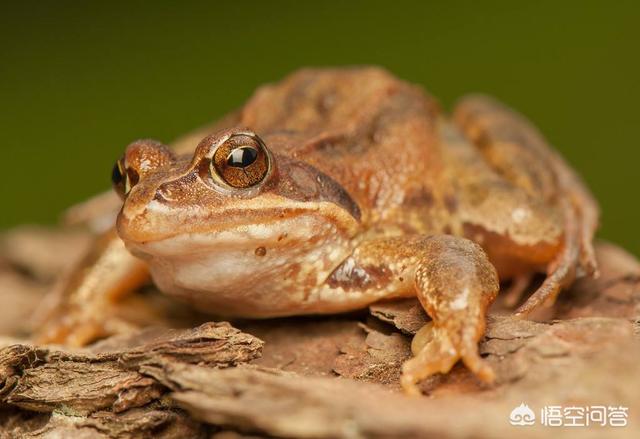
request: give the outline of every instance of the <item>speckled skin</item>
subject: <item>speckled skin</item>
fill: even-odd
[[[485,313],[499,290],[498,279],[522,279],[538,271],[548,272],[547,282],[517,311],[524,315],[573,281],[575,274],[596,272],[591,243],[597,220],[597,205],[572,171],[525,120],[490,98],[474,96],[461,100],[450,120],[443,115],[432,96],[378,68],[346,69],[300,70],[278,84],[261,87],[242,109],[194,148],[187,141],[178,155],[151,141],[138,141],[128,147],[122,165],[136,176],[117,221],[117,231],[129,250],[146,262],[159,289],[190,302],[200,309],[229,316],[260,317],[341,312],[360,308],[380,299],[417,296],[433,321],[416,340],[416,357],[404,365],[402,384],[408,392],[416,392],[415,382],[433,373],[448,371],[459,358],[482,379],[492,381],[493,373],[477,354],[477,342],[483,336]],[[213,154],[237,135],[249,136],[265,146],[270,168],[265,178],[242,189],[227,187],[210,165]]]

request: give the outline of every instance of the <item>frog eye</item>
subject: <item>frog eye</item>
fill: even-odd
[[[256,185],[262,182],[267,175],[270,168],[270,160],[266,148],[261,139],[257,136],[242,134],[238,134],[232,136],[217,148],[211,160],[211,174],[214,179],[218,180],[222,180],[225,184],[234,188],[248,188]]]
[[[138,174],[135,170],[127,168],[124,163],[124,159],[122,158],[117,161],[112,170],[111,180],[115,190],[123,199],[130,192],[132,187],[138,182],[139,178]]]
[[[118,187],[122,185],[124,181],[124,172],[122,168],[122,161],[118,160],[115,164],[112,171],[112,178],[111,176],[113,186]]]
[[[244,146],[235,149],[231,151],[227,158],[227,165],[233,167],[241,168],[245,168],[249,166],[254,163],[258,155],[258,151],[254,147],[250,146]]]
[[[122,159],[119,159],[113,167],[111,178],[114,189],[122,198],[126,195],[125,191],[126,181],[126,172],[125,172]]]

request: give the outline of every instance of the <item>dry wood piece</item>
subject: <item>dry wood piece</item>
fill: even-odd
[[[0,317],[0,336],[8,335],[12,336],[17,335],[24,335],[28,334],[30,328],[29,319],[41,301],[46,290],[45,286],[31,279],[13,271],[7,270],[3,271],[0,267],[0,303],[7,304],[11,306],[5,306]]]
[[[113,438],[136,439],[181,439],[188,438],[203,439],[208,437],[208,428],[192,419],[188,414],[181,410],[163,408],[157,409],[150,408],[146,409],[133,409],[121,414],[116,414],[109,412],[97,412],[86,417],[71,416],[60,413],[36,413],[24,411],[8,410],[0,412],[1,438],[59,438],[104,439]]]
[[[0,236],[0,252],[5,260],[14,266],[27,271],[38,280],[47,281],[53,280],[72,263],[80,258],[88,247],[92,238],[90,233],[76,229],[63,230],[38,226],[21,226]]]
[[[398,380],[401,365],[410,355],[410,338],[428,319],[415,299],[375,304],[363,312],[346,315],[234,322],[201,324],[203,317],[148,287],[118,306],[117,317],[135,326],[158,326],[111,337],[80,351],[54,346],[33,346],[28,340],[24,318],[40,299],[54,270],[65,270],[45,255],[28,258],[28,252],[45,253],[64,242],[65,231],[23,228],[0,246],[0,298],[14,306],[0,310],[0,438],[40,438],[63,437],[98,438],[205,438],[228,439],[279,437],[307,438],[414,437],[511,437],[524,434],[530,437],[637,437],[640,424],[640,298],[640,265],[635,258],[612,244],[600,243],[596,249],[602,273],[600,279],[580,281],[537,321],[511,319],[498,308],[490,316],[480,352],[496,371],[497,380],[494,386],[485,386],[460,364],[448,374],[429,377],[421,386],[426,398],[407,398],[399,391]],[[539,425],[518,430],[507,422],[512,409],[524,402],[538,413],[544,405],[572,406],[611,405],[629,407],[628,428],[608,428],[552,429]],[[70,253],[81,244],[81,239],[70,242]],[[165,329],[169,325],[194,329]]]
[[[372,315],[383,321],[391,324],[404,333],[410,335],[416,334],[421,327],[430,320],[424,311],[417,299],[406,299],[395,301],[378,303],[370,306],[370,311]]]
[[[360,344],[350,344],[342,347],[341,354],[335,361],[334,371],[342,377],[383,384],[394,390],[400,390],[399,382],[402,364],[411,357],[410,339],[398,333],[385,334],[365,325],[361,325],[362,329],[366,332],[366,336]]]
[[[193,361],[196,357],[182,355],[184,348],[178,341],[197,343],[198,334],[177,333],[173,336],[151,337],[148,355],[142,355],[146,348],[127,348],[104,355],[125,358],[119,376],[131,378],[132,369],[139,375],[137,394],[150,394],[152,389],[169,389],[169,393],[148,403],[142,399],[122,413],[112,404],[110,410],[100,410],[82,414],[56,404],[55,414],[43,422],[47,431],[98,430],[112,437],[142,436],[158,425],[184,432],[186,427],[196,438],[204,429],[175,408],[175,402],[201,423],[269,436],[342,438],[363,437],[458,437],[462,436],[497,437],[509,435],[508,414],[525,394],[527,404],[538,407],[549,399],[555,404],[601,404],[603,400],[634,408],[640,407],[640,397],[635,390],[640,384],[635,366],[640,354],[640,347],[631,323],[620,319],[587,318],[550,324],[500,318],[491,321],[483,351],[498,371],[501,385],[479,393],[461,392],[461,381],[475,379],[462,367],[439,382],[437,393],[442,398],[430,399],[409,398],[380,385],[327,377],[308,377],[278,370],[253,367],[234,367],[221,369]],[[2,372],[10,377],[16,377],[13,388],[3,399],[12,404],[11,395],[22,395],[19,389],[29,387],[34,375],[45,372],[39,362],[54,361],[54,386],[70,364],[54,359],[53,354],[14,344],[2,350]],[[52,408],[51,396],[63,390],[53,386],[49,393],[39,392],[30,395],[29,403],[48,411]],[[102,402],[90,388],[76,394],[76,399],[84,398],[96,407]],[[141,334],[122,344],[128,346],[149,338],[149,334]],[[548,432],[541,428],[528,430],[532,437],[545,437]],[[102,380],[106,362],[99,362],[98,381]],[[32,371],[26,382],[19,370]],[[561,437],[571,437],[571,431],[555,432]],[[215,330],[221,330],[228,325],[214,325]],[[224,354],[222,364],[231,365]],[[24,398],[17,405],[24,408]],[[630,422],[638,421],[636,413]],[[84,382],[89,388],[96,385]],[[75,364],[70,371],[78,371]],[[601,430],[598,437],[606,437]],[[95,370],[90,362],[88,369]]]
[[[543,404],[572,405],[602,404],[606,400],[639,410],[640,396],[636,390],[640,385],[640,378],[634,366],[640,356],[640,345],[634,336],[632,324],[618,319],[592,318],[549,324],[537,324],[527,321],[500,319],[491,324],[489,337],[483,349],[499,372],[502,385],[473,396],[460,396],[460,385],[454,377],[441,384],[440,395],[448,394],[447,398],[427,399],[408,398],[378,386],[341,379],[301,377],[278,371],[243,367],[223,370],[204,369],[187,365],[179,365],[163,368],[145,368],[145,372],[171,387],[174,391],[170,396],[201,421],[277,436],[292,437],[465,437],[501,437],[514,433],[507,420],[510,411],[524,400],[533,407],[540,408]],[[545,437],[549,432],[542,428],[526,430],[533,437]],[[560,437],[572,437],[573,431],[553,432]],[[592,437],[605,437],[608,432],[594,431]],[[630,422],[640,422],[637,411]],[[625,437],[624,431],[617,431],[617,437]],[[628,430],[626,437],[633,437],[633,430]],[[460,368],[458,372],[473,377]],[[617,345],[610,344],[611,339],[616,340]]]
[[[73,352],[57,350],[52,347],[35,347],[24,345],[10,345],[0,351],[0,380],[3,384],[1,393],[5,403],[28,410],[47,412],[55,410],[72,415],[87,415],[106,408],[118,414],[134,407],[140,407],[159,399],[165,388],[139,372],[141,367],[148,364],[183,363],[201,364],[210,367],[229,367],[259,357],[263,342],[254,337],[243,333],[225,323],[215,324],[207,324],[192,330],[169,331],[165,330],[147,330],[129,337],[115,338],[95,346],[90,350]]]
[[[618,404],[636,408],[640,407],[640,396],[636,391],[640,381],[634,365],[640,356],[640,345],[634,335],[632,324],[618,319],[590,318],[551,324],[542,324],[510,319],[495,320],[484,350],[500,373],[502,385],[474,396],[455,396],[451,389],[447,398],[427,399],[409,398],[378,385],[355,382],[351,380],[301,376],[272,369],[242,367],[219,370],[181,364],[143,367],[143,371],[172,389],[171,398],[202,422],[280,437],[315,437],[338,438],[367,437],[501,437],[514,433],[508,422],[509,412],[526,396],[526,402],[536,408],[550,400],[555,404],[597,404],[614,399]],[[548,431],[541,427],[527,430],[531,437],[546,437]],[[553,433],[560,437],[572,437],[573,431],[562,430]],[[593,431],[593,437],[606,437],[607,431]],[[609,338],[617,340],[618,346],[608,343]],[[625,437],[625,431],[619,431],[617,437]],[[631,422],[639,422],[637,412]],[[633,431],[629,429],[626,437],[633,437]],[[452,383],[442,383],[443,387],[452,387]],[[614,375],[617,382],[610,383]]]
[[[640,320],[640,265],[637,259],[621,248],[608,243],[601,243],[597,245],[597,258],[600,266],[601,276],[597,279],[585,279],[578,282],[568,293],[561,295],[557,305],[554,309],[553,318],[561,319],[591,316],[604,316]]]
[[[266,343],[261,357],[251,363],[255,365],[295,372],[302,375],[325,376],[335,376],[336,361],[349,346],[361,346],[366,336],[358,321],[351,316],[337,316],[329,318],[323,317],[273,320],[239,324],[240,328],[245,332],[255,335]]]

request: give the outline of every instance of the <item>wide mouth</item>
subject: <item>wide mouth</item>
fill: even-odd
[[[352,235],[358,229],[356,220],[333,203],[324,202],[306,206],[295,201],[281,206],[270,208],[232,208],[214,213],[202,209],[194,212],[191,208],[184,212],[167,210],[165,216],[145,211],[130,219],[121,213],[117,221],[119,235],[131,251],[141,256],[168,256],[190,255],[213,251],[218,252],[224,249],[255,248],[265,245],[270,247],[293,246],[297,242],[311,240],[318,237],[334,234]]]
[[[219,235],[233,231],[242,232],[246,230],[259,228],[265,231],[279,223],[291,221],[295,218],[305,216],[313,216],[318,210],[298,208],[292,209],[276,208],[278,209],[228,209],[217,213],[207,212],[203,209],[195,212],[192,208],[182,214],[178,210],[168,215],[152,215],[146,210],[130,219],[125,215],[121,213],[118,218],[117,225],[118,233],[126,243],[146,245],[150,243],[169,240],[184,236],[213,235]]]
[[[157,257],[170,259],[180,257],[196,258],[200,255],[211,255],[215,253],[224,253],[239,250],[249,250],[253,251],[264,246],[271,248],[281,243],[277,237],[267,236],[259,237],[258,225],[247,225],[239,228],[230,227],[226,229],[203,233],[178,234],[147,242],[128,242],[127,246],[131,252],[140,257],[147,258]],[[287,236],[287,244],[291,245],[294,238]]]

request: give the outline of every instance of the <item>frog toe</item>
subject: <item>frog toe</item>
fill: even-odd
[[[88,320],[81,321],[70,316],[65,316],[48,322],[33,335],[34,341],[39,344],[54,344],[75,347],[81,347],[86,345],[96,339],[104,337],[103,325],[96,321]]]
[[[34,341],[39,344],[54,344],[72,347],[83,347],[88,345],[97,340],[105,338],[112,335],[129,332],[133,329],[133,325],[125,321],[114,316],[107,318],[99,318],[82,315],[67,314],[50,320],[39,330],[33,336]]]
[[[402,369],[401,384],[406,394],[419,395],[420,391],[417,384],[428,377],[438,373],[447,373],[460,360],[481,380],[486,383],[492,383],[495,379],[495,374],[493,370],[479,355],[476,341],[462,341],[457,347],[443,328],[435,328],[431,322],[417,332],[412,347],[415,357],[405,362]]]
[[[473,346],[469,346],[462,355],[461,358],[466,367],[470,370],[482,381],[488,384],[494,383],[496,377],[493,368],[484,360],[479,355],[477,346],[475,343]]]
[[[460,357],[446,334],[433,331],[432,339],[425,343],[415,355],[414,357],[404,363],[402,369],[401,384],[406,394],[419,395],[420,391],[417,385],[419,382],[432,375],[439,373],[446,373],[450,370]]]

